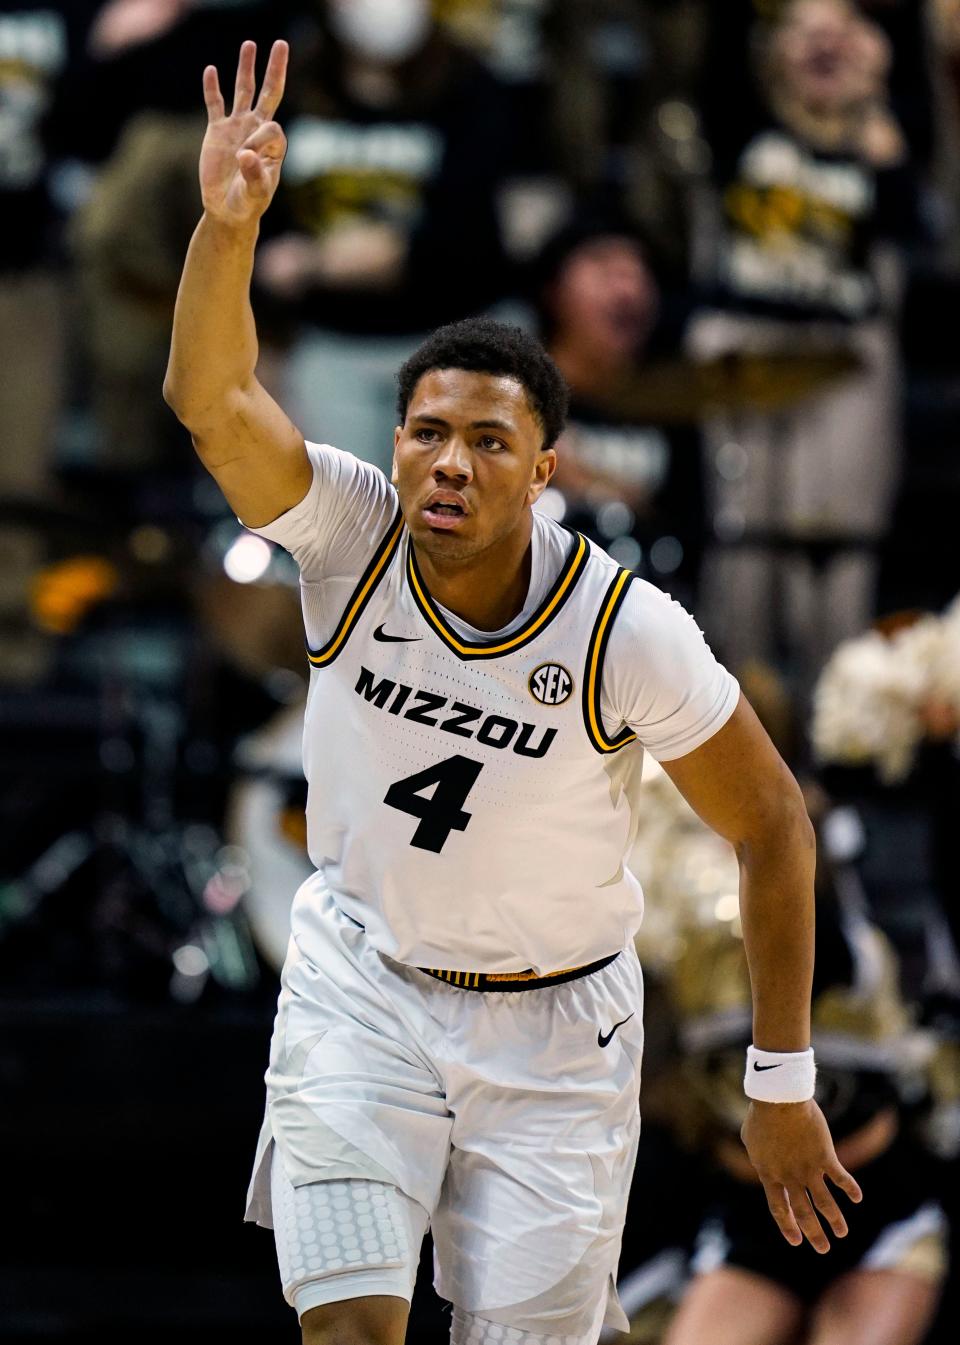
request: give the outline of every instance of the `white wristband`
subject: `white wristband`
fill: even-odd
[[[813,1048],[800,1052],[767,1052],[750,1045],[747,1051],[746,1071],[744,1081],[744,1089],[747,1096],[756,1100],[777,1103],[794,1103],[809,1100],[814,1096],[816,1072]]]

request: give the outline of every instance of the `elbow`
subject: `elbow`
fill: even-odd
[[[740,862],[749,862],[750,858],[762,853],[777,853],[813,859],[816,852],[816,836],[801,789],[793,780],[791,786],[757,808],[753,816],[750,831],[734,845]]]
[[[168,373],[162,385],[162,393],[164,401],[184,428],[194,435],[198,433],[202,423],[210,418],[210,408],[201,406],[195,397],[188,397],[181,383]]]
[[[165,378],[162,387],[162,395],[164,401],[182,423],[186,423],[186,411],[182,393],[172,376],[168,373]]]

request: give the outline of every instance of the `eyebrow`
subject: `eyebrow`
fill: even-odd
[[[485,419],[472,422],[466,427],[471,430],[486,429],[496,429],[509,433],[516,433],[516,427],[508,423],[495,419]],[[413,420],[427,424],[437,425],[446,428],[450,428],[450,422],[438,416],[417,413],[412,416]]]

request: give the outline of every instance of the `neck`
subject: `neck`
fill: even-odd
[[[611,357],[609,350],[593,350],[576,339],[557,337],[551,345],[549,353],[560,370],[573,393],[586,398],[599,397],[611,392],[618,385],[634,364],[636,358],[632,353],[618,352]]]
[[[463,559],[450,558],[415,547],[418,566],[432,598],[466,622],[480,630],[495,631],[508,624],[522,610],[529,588],[531,569],[532,512],[527,508],[518,528],[478,555]]]
[[[771,101],[775,114],[786,127],[815,147],[827,151],[842,151],[855,146],[857,125],[859,120],[858,109],[819,107],[803,103],[787,94],[781,95],[774,91]]]

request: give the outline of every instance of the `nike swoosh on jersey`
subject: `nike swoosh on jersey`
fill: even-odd
[[[635,1013],[635,1011],[622,1020],[614,1025],[608,1034],[604,1035],[602,1031],[598,1031],[598,1045],[602,1048],[606,1047],[612,1039],[616,1031],[633,1017]]]
[[[373,635],[375,640],[381,642],[415,642],[420,641],[423,637],[406,637],[391,635],[385,632],[383,623],[375,629]]]

